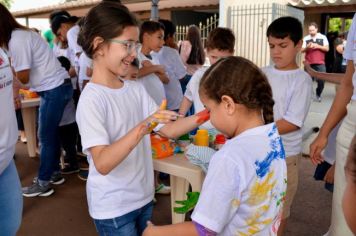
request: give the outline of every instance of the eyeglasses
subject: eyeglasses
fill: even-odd
[[[141,46],[141,44],[137,42],[133,41],[125,40],[109,39],[110,42],[121,44],[125,46],[128,54],[134,53],[133,52],[134,49],[136,53],[137,53],[139,49]]]

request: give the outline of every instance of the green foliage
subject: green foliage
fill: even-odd
[[[351,25],[352,21],[352,19],[345,19],[345,27],[346,28],[342,29],[343,19],[341,18],[330,18],[329,21],[329,27],[328,32],[337,32],[342,33],[344,31],[348,31]]]
[[[342,26],[342,22],[341,18],[331,18],[329,21],[329,27],[328,32],[340,32]]]
[[[0,0],[0,4],[1,3],[6,7],[9,9],[10,9],[11,4],[13,0]]]

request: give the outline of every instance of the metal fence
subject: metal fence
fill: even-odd
[[[236,39],[235,51],[235,55],[241,56],[247,58],[256,64],[261,67],[271,64],[269,51],[269,47],[266,36],[267,28],[272,21],[282,16],[293,16],[300,20],[303,25],[304,19],[304,11],[289,6],[273,3],[269,4],[260,4],[237,6],[232,6],[228,7],[227,18],[227,27],[231,28],[234,31]],[[299,54],[298,63],[301,64],[301,57]]]
[[[203,45],[205,48],[205,43],[207,39],[209,33],[214,29],[218,27],[218,18],[216,14],[215,15],[208,18],[207,17],[206,21],[204,25],[201,21],[198,26],[198,27],[200,30],[201,37]],[[176,31],[175,38],[176,42],[184,40],[186,35],[188,31],[189,26],[176,26]]]

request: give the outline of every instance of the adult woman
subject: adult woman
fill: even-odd
[[[15,110],[13,99],[13,74],[10,65],[9,59],[4,49],[5,49],[4,45],[0,42],[0,104],[2,116],[0,124],[0,130],[1,134],[0,139],[0,216],[0,223],[1,235],[15,236],[21,222],[21,218],[23,202],[21,194],[21,186],[13,158],[15,151],[15,145],[17,141],[18,134]],[[18,106],[20,100],[16,100]],[[1,36],[1,28],[0,30],[0,38]]]
[[[333,128],[344,118],[344,119],[337,135],[336,152],[336,160],[335,175],[333,199],[331,226],[327,235],[332,236],[344,235],[343,236],[353,235],[346,223],[341,207],[342,196],[345,189],[346,183],[344,168],[349,147],[352,139],[356,132],[356,76],[354,64],[356,60],[356,40],[356,16],[355,14],[349,34],[349,39],[346,46],[344,57],[348,60],[346,72],[344,77],[342,80],[331,108],[320,130],[319,134],[310,147],[310,153],[313,163],[318,164],[323,161],[321,154],[321,152],[327,144],[329,135]]]
[[[19,24],[5,7],[0,4],[0,45],[8,49],[12,64],[17,78],[24,84],[28,83],[31,90],[36,92],[41,96],[41,101],[39,111],[39,138],[41,145],[40,156],[41,160],[38,177],[31,186],[23,189],[23,195],[27,197],[42,196],[49,196],[54,192],[49,183],[63,183],[64,179],[60,175],[59,169],[60,145],[58,134],[58,125],[61,119],[63,112],[65,106],[71,98],[73,91],[70,79],[68,74],[56,58],[46,42],[39,34]]]
[[[183,94],[185,91],[186,86],[190,79],[197,69],[198,69],[204,64],[205,60],[205,55],[204,50],[201,39],[200,32],[199,28],[195,25],[191,25],[188,30],[185,40],[179,43],[179,52],[182,59],[187,69],[187,74],[184,78],[180,80],[182,86]]]

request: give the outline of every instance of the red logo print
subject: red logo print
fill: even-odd
[[[4,62],[4,61],[0,56],[0,67]]]

